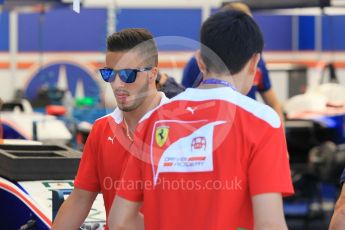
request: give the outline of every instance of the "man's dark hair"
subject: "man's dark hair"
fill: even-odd
[[[141,28],[131,28],[129,29],[125,29],[121,31],[113,33],[112,35],[108,36],[107,41],[107,51],[115,52],[120,51],[127,51],[133,49],[137,49],[143,57],[148,65],[154,66],[158,66],[158,50],[152,35],[148,30]]]
[[[229,10],[217,13],[207,19],[203,24],[201,29],[200,38],[202,44],[201,49],[201,57],[205,64],[208,71],[220,74],[230,72],[230,74],[235,74],[241,71],[246,64],[254,54],[262,52],[263,46],[263,39],[262,34],[258,26],[252,18],[243,12],[235,10]],[[218,56],[218,60],[214,57]]]

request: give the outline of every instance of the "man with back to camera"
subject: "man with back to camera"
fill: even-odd
[[[70,195],[60,208],[53,225],[52,229],[72,230],[78,229],[85,219],[98,193],[102,192],[107,216],[117,191],[117,182],[120,178],[121,172],[123,167],[126,163],[129,155],[127,151],[128,147],[132,144],[132,132],[140,118],[147,112],[155,107],[159,104],[168,101],[163,93],[159,93],[156,88],[156,79],[158,71],[158,53],[156,45],[150,32],[144,29],[127,29],[110,35],[107,39],[106,67],[100,70],[102,77],[105,81],[110,83],[116,99],[118,107],[111,113],[97,120],[94,125],[87,140],[74,184],[75,187]]]
[[[250,90],[246,95],[256,100],[256,93],[259,92],[264,102],[271,107],[277,112],[280,117],[282,121],[284,121],[284,117],[281,104],[277,98],[274,90],[272,87],[269,75],[264,59],[261,57],[259,62],[257,71],[255,75],[254,82]],[[182,81],[182,85],[187,88],[194,87],[198,86],[202,80],[202,75],[199,68],[197,64],[196,58],[193,56],[188,62],[185,67],[183,71]],[[229,2],[221,7],[220,11],[233,10],[239,10],[253,17],[253,16],[249,8],[245,3],[239,2]]]
[[[206,20],[201,29],[200,38],[202,45],[197,55],[198,64],[204,76],[204,80],[197,89],[190,88],[143,117],[135,132],[135,143],[130,150],[132,154],[124,171],[121,185],[109,215],[109,229],[143,229],[142,223],[138,217],[139,209],[143,208],[145,230],[182,230],[186,229],[210,230],[237,229],[276,230],[287,229],[283,211],[282,196],[293,194],[286,144],[281,121],[274,110],[243,95],[247,93],[251,87],[263,45],[263,39],[260,30],[251,17],[240,11],[228,11],[217,13]]]

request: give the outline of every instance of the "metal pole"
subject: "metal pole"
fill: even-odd
[[[293,17],[292,15],[292,50],[294,51],[298,51],[299,49],[299,17],[298,15],[294,15]]]
[[[113,1],[110,1],[107,12],[107,34],[108,36],[112,34],[116,31],[116,7],[117,9],[115,0],[111,0]]]
[[[10,26],[9,30],[10,30],[9,44],[10,62],[11,87],[15,92],[17,88],[16,83],[17,82],[16,75],[17,68],[18,38],[18,14],[16,10],[12,10],[10,13]]]

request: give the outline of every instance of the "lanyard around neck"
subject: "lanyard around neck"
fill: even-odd
[[[237,91],[235,87],[230,83],[224,80],[214,78],[210,78],[205,80],[204,80],[200,83],[203,84],[218,84],[226,86],[231,88],[236,91]]]

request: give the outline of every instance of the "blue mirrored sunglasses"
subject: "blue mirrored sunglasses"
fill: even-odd
[[[115,79],[116,75],[119,75],[120,79],[124,82],[127,83],[131,83],[135,82],[137,75],[138,72],[142,72],[151,70],[154,67],[145,67],[143,68],[131,69],[127,69],[115,70],[111,68],[103,68],[99,70],[102,77],[105,82],[113,82]]]

